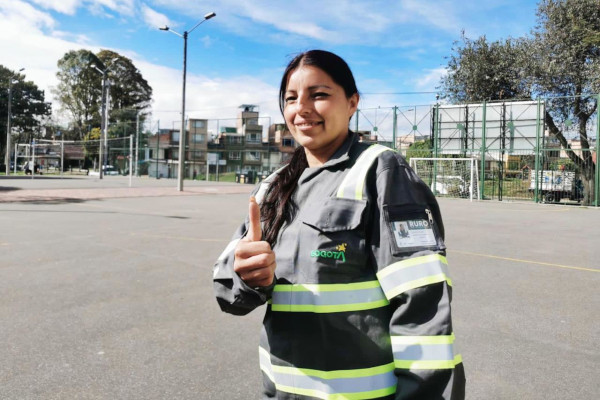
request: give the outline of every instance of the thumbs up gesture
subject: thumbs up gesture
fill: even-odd
[[[249,287],[263,287],[271,285],[274,279],[274,272],[276,267],[275,254],[272,250],[270,245],[267,241],[262,241],[262,231],[260,221],[260,209],[254,197],[251,197],[249,204],[249,222],[248,231],[245,237],[239,241],[234,252],[235,257],[234,264],[234,270]]]

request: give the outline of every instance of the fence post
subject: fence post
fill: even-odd
[[[600,93],[596,98],[596,113],[598,117],[596,119],[596,177],[594,185],[595,193],[594,206],[598,208],[600,193],[600,163],[598,163],[598,155],[600,155],[600,111],[597,106],[600,106]]]
[[[534,200],[537,204],[539,201],[539,177],[543,175],[540,174],[540,152],[541,122],[541,100],[538,95],[537,113],[536,120],[536,140],[535,163],[535,183]]]
[[[485,199],[484,193],[485,187],[485,165],[486,143],[486,110],[487,104],[485,99],[483,103],[482,118],[482,136],[481,159],[481,174],[480,183],[481,181],[480,190],[480,198]]]

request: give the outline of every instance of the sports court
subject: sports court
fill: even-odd
[[[186,183],[184,194],[177,193],[175,180],[134,179],[131,190],[125,177],[107,177],[102,181],[89,177],[76,179],[0,179],[0,360],[0,399],[256,399],[260,384],[257,344],[263,310],[257,310],[244,318],[221,314],[212,293],[212,264],[246,213],[250,185],[203,182]],[[600,324],[598,313],[600,302],[600,209],[538,204],[440,199],[445,226],[449,261],[454,290],[454,328],[467,373],[467,398],[472,399],[597,399],[600,395],[598,383]]]

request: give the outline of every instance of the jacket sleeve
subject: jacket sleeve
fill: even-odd
[[[270,298],[275,283],[268,287],[255,289],[248,286],[233,269],[234,259],[234,251],[238,242],[247,234],[248,216],[245,220],[235,232],[230,242],[226,247],[215,263],[213,269],[213,286],[217,301],[222,311],[236,315],[245,315],[263,304]]]
[[[395,373],[398,379],[396,399],[448,399],[457,400],[464,399],[465,381],[461,357],[454,352],[454,335],[451,319],[451,307],[452,285],[445,256],[444,229],[437,201],[429,189],[416,175],[399,155],[387,152],[380,160],[368,184],[372,205],[368,225],[369,239],[379,282],[390,304],[392,312],[389,329],[395,367]]]

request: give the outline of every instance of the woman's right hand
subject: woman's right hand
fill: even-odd
[[[273,283],[276,266],[275,254],[268,242],[262,240],[262,231],[260,223],[260,209],[254,197],[251,197],[249,204],[249,222],[248,231],[245,237],[238,242],[234,252],[234,270],[248,286],[255,288],[268,286]]]

